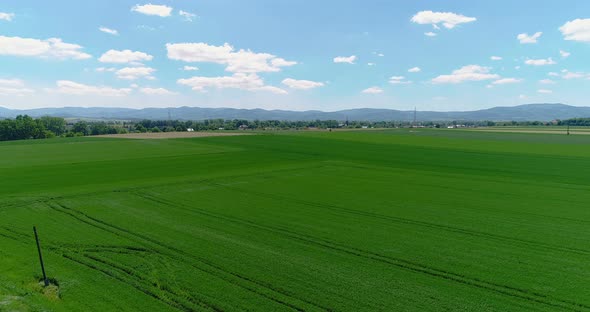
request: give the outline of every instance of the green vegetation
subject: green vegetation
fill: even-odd
[[[545,311],[590,310],[588,258],[590,254],[590,186],[590,136],[482,132],[441,129],[398,129],[377,131],[305,131],[266,132],[261,135],[160,140],[123,140],[85,137],[0,143],[0,307],[1,311],[292,311]],[[40,270],[31,226],[37,225],[49,277],[53,279],[50,290],[39,287]]]

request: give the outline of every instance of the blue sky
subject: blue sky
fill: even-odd
[[[523,0],[519,1],[426,0],[416,1],[395,0],[337,1],[218,0],[106,1],[71,1],[3,0],[0,4],[0,107],[20,108],[76,106],[149,107],[196,106],[306,110],[315,109],[328,111],[364,107],[430,110],[471,110],[496,106],[509,106],[527,103],[558,102],[581,106],[589,105],[587,91],[590,84],[590,1]]]

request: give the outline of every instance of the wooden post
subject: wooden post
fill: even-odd
[[[43,260],[41,250],[39,241],[37,231],[35,226],[33,226],[34,233],[35,235],[36,243],[38,251],[41,268],[43,276],[44,283],[45,287],[49,286],[49,282],[46,276]]]

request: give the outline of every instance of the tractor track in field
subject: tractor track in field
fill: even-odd
[[[100,267],[79,259],[67,253],[62,253],[62,256],[87,267],[91,269],[99,271],[128,285],[158,300],[175,308],[185,311],[195,311],[195,309],[185,305],[167,301],[167,300],[159,297],[154,292],[149,290],[144,286],[137,283],[129,282],[129,278],[122,277]],[[68,215],[73,218],[81,222],[110,233],[117,236],[129,239],[126,235],[122,235],[101,222],[97,222],[90,217],[82,213],[65,207],[59,204],[47,203],[48,207],[57,212]],[[199,306],[208,308],[209,310],[218,311],[223,311],[223,310],[209,303],[205,302],[197,301]],[[152,253],[159,253],[155,250],[150,250]]]
[[[372,218],[379,220],[385,220],[400,223],[414,225],[442,230],[449,232],[457,233],[486,239],[525,245],[543,251],[549,250],[568,253],[572,253],[586,256],[590,255],[590,250],[577,248],[557,246],[540,242],[528,240],[507,236],[477,231],[456,227],[428,222],[409,219],[362,211],[355,209],[329,204],[319,203],[300,199],[248,190],[248,191],[235,187],[219,184],[215,184],[216,186],[230,189],[239,192],[282,201],[287,201],[297,203],[308,206],[320,208],[326,208],[335,211]]]
[[[115,271],[106,269],[97,264],[96,262],[100,263],[104,265],[104,263],[88,257],[84,255],[85,259],[81,259],[71,254],[65,253],[61,255],[67,259],[95,271],[100,272],[125,284],[130,286],[143,293],[151,297],[176,309],[183,311],[196,311],[196,310],[193,304],[189,304],[178,298],[168,298],[171,297],[177,297],[176,295],[158,287],[158,291],[165,293],[170,296],[165,297],[156,293],[156,292],[145,285],[141,280],[130,278],[131,274],[122,270]],[[214,308],[207,304],[202,302],[189,301],[190,303],[194,303],[201,308],[216,311],[223,311],[223,310]],[[87,260],[94,260],[95,264]],[[117,268],[111,267],[112,270]]]
[[[155,240],[144,235],[138,234],[95,218],[88,215],[82,212],[65,206],[59,203],[54,203],[50,202],[46,204],[52,209],[56,211],[70,216],[79,221],[110,233],[139,243],[143,245],[156,245],[156,248],[149,248],[150,251],[176,259],[180,258],[184,260],[194,268],[211,275],[246,290],[296,311],[306,311],[306,309],[294,304],[290,303],[259,290],[256,286],[266,289],[269,293],[276,293],[291,299],[302,302],[316,310],[327,311],[331,311],[331,308],[322,307],[312,302],[299,298],[293,296],[285,292],[255,280],[227,270],[215,265],[208,261],[191,255],[183,251]],[[198,261],[206,268],[195,265],[192,261]],[[235,279],[241,280],[241,283],[236,283]],[[247,285],[248,283],[256,285],[257,286]],[[156,249],[163,249],[163,252]]]
[[[282,228],[258,224],[251,221],[206,211],[175,202],[171,202],[162,198],[156,198],[152,195],[142,194],[145,196],[138,195],[142,197],[166,205],[194,212],[195,213],[244,225],[267,231],[312,245],[318,246],[326,249],[394,266],[403,269],[459,283],[464,285],[495,292],[500,294],[541,304],[548,306],[577,311],[590,310],[590,305],[553,297],[548,295],[524,289],[482,280],[481,279],[431,267],[404,259],[383,255],[338,243],[320,238],[295,232]]]

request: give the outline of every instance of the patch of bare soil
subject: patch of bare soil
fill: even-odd
[[[92,136],[95,137],[117,138],[126,139],[161,139],[184,138],[206,137],[227,136],[252,135],[252,133],[226,132],[160,132],[158,133],[140,133],[118,134],[102,135]]]

